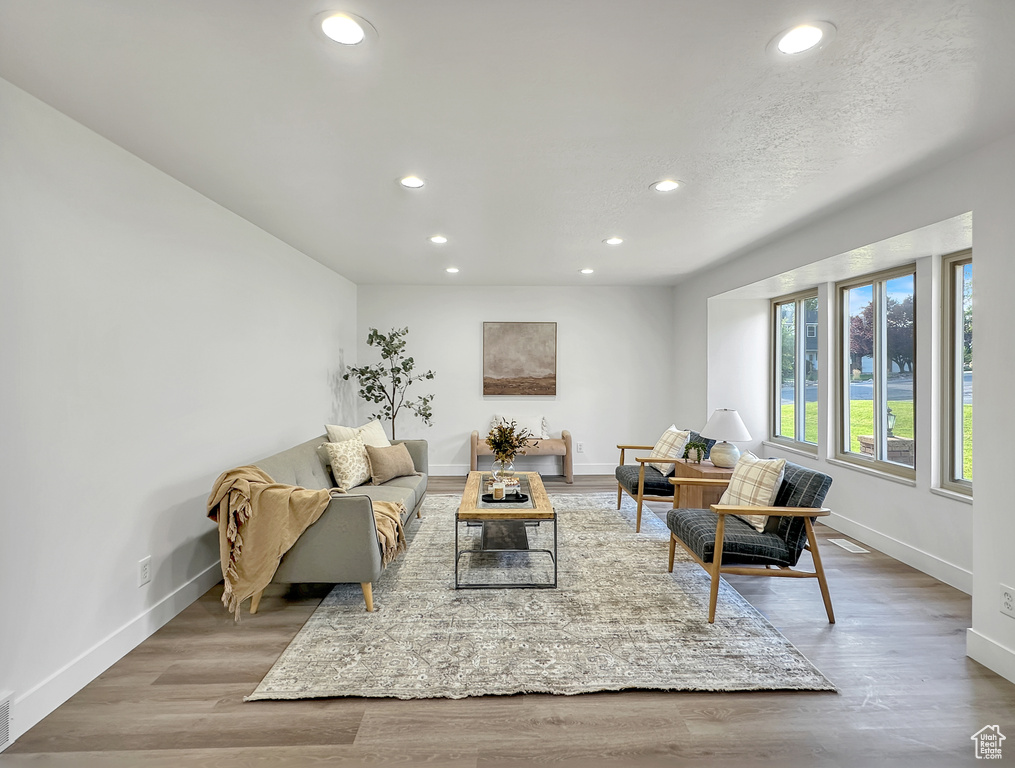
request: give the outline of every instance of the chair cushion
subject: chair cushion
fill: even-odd
[[[719,505],[768,506],[772,505],[781,487],[786,463],[785,458],[769,459],[760,459],[748,450],[740,458],[735,466],[728,486],[720,498]],[[760,532],[765,531],[768,515],[757,515],[741,515],[742,518]]]
[[[672,497],[674,492],[674,486],[654,467],[646,465],[645,469],[644,496],[659,496]],[[637,495],[638,490],[639,474],[640,466],[626,464],[617,467],[615,473],[618,483],[633,496]]]
[[[795,507],[822,507],[833,478],[823,473],[787,461],[782,484],[776,496],[774,506]],[[799,557],[806,541],[804,518],[798,517],[783,517],[771,516],[766,524],[765,533],[774,533],[786,542],[795,560]]]
[[[745,521],[734,515],[726,515],[722,561],[723,565],[760,565],[793,566],[799,558],[800,551],[793,552],[778,534],[758,531]],[[667,525],[675,536],[679,539],[705,563],[712,563],[715,548],[715,537],[719,516],[710,510],[698,509],[672,509],[667,512]]]
[[[681,456],[689,435],[690,431],[677,430],[675,426],[671,426],[658,439],[649,457],[674,458]],[[661,462],[648,464],[664,476],[668,476],[674,472],[674,464]]]

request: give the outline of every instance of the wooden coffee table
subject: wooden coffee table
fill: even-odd
[[[510,500],[503,503],[488,503],[481,500],[485,483],[491,473],[474,471],[469,473],[465,490],[455,520],[455,589],[484,588],[557,588],[557,516],[537,472],[517,472],[517,476],[523,480],[522,489],[530,498],[524,502]],[[464,554],[485,552],[532,552],[549,554],[553,565],[553,583],[461,583],[459,577],[459,561]],[[551,521],[553,526],[553,549],[529,549],[526,525],[537,524],[543,521]],[[459,526],[471,524],[483,525],[481,545],[479,549],[459,550]]]

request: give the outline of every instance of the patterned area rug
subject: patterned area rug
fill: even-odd
[[[454,516],[460,496],[435,494],[426,500],[422,520],[411,523],[409,551],[386,570],[374,587],[375,613],[365,613],[359,585],[339,585],[329,594],[247,700],[341,697],[449,698],[527,692],[564,694],[631,689],[707,691],[785,690],[835,690],[834,686],[737,592],[722,582],[715,625],[707,624],[708,574],[684,555],[667,574],[668,528],[653,513],[644,514],[641,534],[634,534],[634,505],[628,498],[617,512],[614,494],[552,495],[559,520],[559,588],[454,590]],[[535,581],[553,579],[547,554],[505,554],[462,557],[463,579]],[[529,530],[530,546],[552,548],[552,526],[546,522]],[[479,529],[462,526],[460,547],[478,541]]]

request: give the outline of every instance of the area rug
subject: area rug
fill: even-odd
[[[669,530],[661,520],[646,510],[641,533],[634,533],[634,505],[627,500],[618,512],[615,494],[551,495],[559,520],[559,580],[557,589],[490,589],[458,590],[454,588],[454,516],[460,496],[435,494],[426,500],[421,520],[411,523],[409,550],[385,571],[374,587],[375,612],[366,613],[359,585],[339,585],[329,594],[247,700],[340,697],[451,698],[529,692],[562,694],[639,689],[678,691],[835,690],[834,686],[735,590],[722,582],[715,624],[707,624],[708,575],[687,557],[679,557],[672,574],[667,572]],[[462,560],[463,580],[509,578],[519,581],[553,579],[547,554],[466,555]],[[529,530],[530,546],[552,548],[552,526],[545,522]],[[478,542],[479,529],[461,527],[462,547]]]

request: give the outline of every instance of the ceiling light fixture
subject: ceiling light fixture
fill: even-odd
[[[455,267],[450,267],[445,269],[445,271],[450,274],[455,274],[459,272],[459,269]]]
[[[435,235],[430,238],[430,242],[437,244],[443,244],[448,242],[447,237],[440,235]]]
[[[585,268],[580,270],[580,274],[586,275],[593,274],[594,270],[590,268]]]
[[[410,175],[400,179],[400,184],[404,187],[411,189],[418,189],[423,187],[425,183],[423,179],[413,175]]]
[[[606,239],[603,242],[608,245],[615,246],[623,243],[623,239],[619,237],[614,236]]]
[[[651,185],[654,190],[658,192],[669,192],[677,189],[681,185],[679,181],[670,179],[664,179]]]
[[[776,54],[795,57],[818,51],[826,47],[835,35],[836,29],[834,25],[825,21],[816,21],[798,25],[782,32],[769,43],[769,50]]]
[[[351,14],[343,12],[327,15],[321,22],[321,29],[328,38],[343,45],[356,45],[364,40],[369,23]]]

